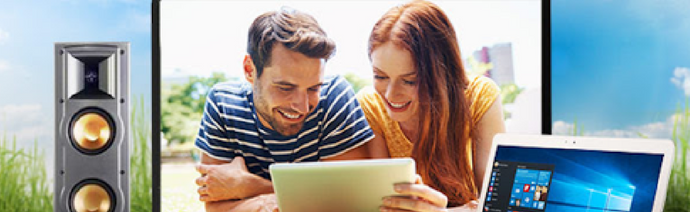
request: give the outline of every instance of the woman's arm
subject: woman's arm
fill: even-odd
[[[482,190],[481,186],[483,186],[484,174],[489,158],[488,157],[490,153],[493,138],[496,134],[505,132],[505,127],[504,122],[502,105],[500,101],[500,95],[497,98],[480,120],[477,126],[478,132],[478,137],[475,156],[473,162],[475,178],[475,185],[480,193]],[[462,206],[452,208],[448,208],[448,212],[475,212],[478,204],[476,200],[474,200]],[[477,193],[480,197],[481,194]]]
[[[477,127],[478,138],[476,142],[476,151],[474,157],[473,163],[475,179],[475,183],[478,193],[482,191],[484,177],[484,173],[489,159],[493,137],[498,133],[504,133],[505,131],[503,112],[500,96],[497,96],[493,103],[480,120]]]
[[[367,146],[368,153],[370,158],[376,159],[379,158],[390,158],[390,156],[386,141],[383,135],[379,133],[376,131],[374,131],[375,137],[366,144]]]

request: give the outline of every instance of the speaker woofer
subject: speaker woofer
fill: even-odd
[[[105,183],[96,179],[87,179],[76,185],[72,190],[70,197],[69,204],[72,212],[113,212],[116,205],[116,201],[115,196],[111,188]]]
[[[96,108],[88,108],[79,112],[73,117],[70,125],[69,134],[71,142],[76,149],[85,154],[99,154],[109,148],[113,141],[116,129],[111,117],[105,112]]]

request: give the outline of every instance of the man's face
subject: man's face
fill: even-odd
[[[285,136],[294,135],[300,131],[308,114],[318,105],[320,88],[323,83],[322,78],[325,60],[321,59],[310,58],[298,52],[294,52],[287,49],[281,44],[277,44],[272,48],[270,66],[265,66],[262,75],[254,80],[253,84],[255,108],[263,125],[268,127]]]

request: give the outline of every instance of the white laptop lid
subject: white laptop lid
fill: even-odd
[[[662,212],[667,186],[674,155],[674,144],[671,140],[599,138],[529,135],[516,135],[500,134],[494,137],[488,166],[485,171],[485,177],[477,211],[526,212],[615,211],[648,212]]]
[[[354,212],[372,212],[379,211],[383,197],[397,194],[392,187],[397,183],[413,183],[415,178],[415,165],[413,160],[409,158],[399,158],[397,159],[382,159],[323,162],[288,163],[274,164],[269,167],[271,174],[275,193],[278,199],[279,208],[281,212],[309,212],[313,211]]]

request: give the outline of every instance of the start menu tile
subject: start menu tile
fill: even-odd
[[[548,164],[527,163],[507,161],[496,161],[493,165],[490,181],[489,181],[485,203],[484,211],[501,212],[516,212],[520,211],[537,212],[543,212],[545,208],[554,168],[554,165]]]

